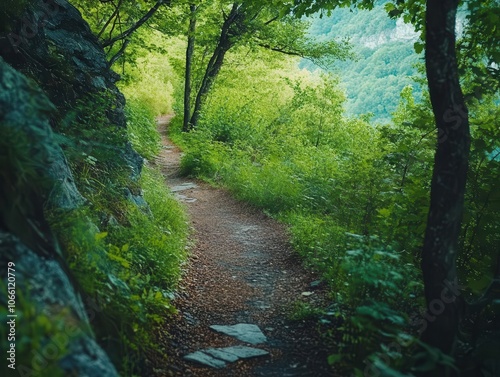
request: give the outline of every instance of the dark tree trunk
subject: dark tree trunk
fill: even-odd
[[[464,197],[470,145],[470,135],[467,109],[460,86],[457,66],[455,46],[455,22],[458,0],[428,0],[426,11],[426,50],[425,61],[431,102],[438,132],[437,136],[438,140],[431,186],[431,198],[422,256],[422,267],[426,299],[428,307],[427,326],[422,335],[422,340],[448,354],[452,354],[460,318],[461,297],[457,289],[456,257],[464,204]],[[441,368],[429,374],[433,376],[444,376],[451,375],[451,371]]]
[[[240,4],[234,3],[230,12],[223,24],[217,46],[207,66],[204,76],[197,94],[193,111],[193,114],[190,120],[189,125],[190,129],[196,129],[204,99],[211,87],[222,66],[226,52],[232,47],[233,43],[230,37],[230,31],[231,27],[237,20],[240,13]]]
[[[190,123],[189,123],[191,112],[191,78],[192,64],[194,49],[195,42],[196,20],[196,5],[192,4],[190,6],[190,19],[188,31],[188,36],[186,54],[185,80],[184,93],[184,107],[183,128],[182,128],[184,132],[188,132],[190,129]]]

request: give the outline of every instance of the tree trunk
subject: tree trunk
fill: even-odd
[[[230,37],[230,28],[236,21],[239,15],[240,5],[234,3],[230,12],[223,24],[217,46],[208,64],[200,87],[197,94],[193,111],[193,114],[189,123],[190,129],[195,129],[197,125],[205,96],[207,95],[212,85],[222,66],[226,52],[232,47],[233,43]]]
[[[196,5],[192,4],[190,6],[190,19],[188,31],[188,36],[186,54],[185,80],[184,93],[184,109],[183,126],[182,130],[185,132],[189,131],[191,127],[190,126],[189,120],[191,113],[191,78],[192,64],[194,49],[195,42],[196,20]]]
[[[464,204],[464,197],[470,145],[470,137],[468,113],[460,86],[457,66],[455,46],[455,22],[458,0],[428,0],[426,7],[426,52],[425,57],[427,76],[432,106],[438,133],[438,140],[431,186],[430,206],[422,254],[422,266],[425,295],[428,307],[427,326],[422,335],[423,341],[447,354],[452,354],[460,318],[461,297],[458,291],[456,264],[457,251]],[[426,375],[439,376],[450,376],[451,371],[443,367]]]

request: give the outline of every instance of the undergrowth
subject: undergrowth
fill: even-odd
[[[122,375],[134,375],[143,369],[144,355],[149,350],[154,350],[155,328],[176,311],[171,302],[186,255],[187,222],[183,210],[169,191],[160,172],[146,163],[139,179],[134,178],[122,153],[129,140],[137,151],[150,160],[159,150],[159,139],[153,112],[144,101],[132,100],[127,104],[128,130],[120,129],[110,123],[106,115],[109,110],[109,102],[105,96],[92,102],[92,111],[88,111],[90,104],[83,101],[65,120],[60,130],[64,148],[74,175],[76,184],[86,201],[84,206],[70,212],[49,212],[49,218],[65,253],[66,259],[87,302],[92,302],[94,316],[90,319],[98,340],[110,356]]]
[[[128,137],[134,148],[137,152],[147,159],[151,159],[159,153],[160,149],[160,143],[161,139],[159,134],[156,129],[155,115],[152,110],[148,108],[146,104],[137,99],[132,99],[127,101],[126,112],[128,120],[128,128],[127,126]]]
[[[254,93],[253,100],[228,101],[232,91],[243,85],[238,75],[239,85],[234,85],[231,78],[225,77],[224,90],[212,92],[209,107],[205,108],[197,129],[187,134],[180,133],[180,119],[174,119],[170,136],[183,147],[185,154],[181,163],[184,172],[228,188],[237,197],[262,208],[276,218],[288,225],[292,243],[308,267],[318,272],[331,293],[331,306],[319,309],[298,304],[291,317],[299,319],[312,315],[319,318],[325,341],[333,347],[330,362],[343,372],[356,370],[363,374],[366,362],[380,357],[389,365],[385,370],[398,367],[401,356],[413,352],[415,330],[411,324],[411,315],[422,309],[422,284],[415,257],[422,230],[413,228],[413,224],[424,222],[425,212],[405,220],[394,198],[401,199],[400,175],[405,174],[405,190],[412,190],[428,180],[428,172],[416,165],[401,168],[398,164],[406,156],[387,141],[395,132],[389,126],[376,128],[368,124],[365,118],[357,119],[342,117],[344,97],[333,77],[325,77],[299,81],[278,78],[272,83],[284,94],[278,98],[270,98],[264,93]],[[394,355],[387,351],[387,345],[401,339],[411,339]],[[395,216],[400,223],[397,229],[387,225]],[[422,152],[420,159],[425,163],[431,154]],[[396,152],[401,154],[398,161],[389,161]],[[259,87],[259,83],[252,82],[252,87]]]

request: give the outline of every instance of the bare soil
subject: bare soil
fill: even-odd
[[[181,152],[167,137],[166,130],[171,117],[165,116],[157,120],[162,137],[163,149],[155,162],[161,169],[169,186],[174,189],[180,185],[193,183],[196,187],[178,192],[179,200],[184,202],[192,229],[192,244],[189,260],[174,303],[179,313],[168,320],[158,332],[159,350],[164,357],[150,357],[149,364],[152,376],[242,376],[334,376],[326,362],[328,353],[322,344],[314,320],[293,321],[288,318],[296,302],[323,303],[326,299],[326,292],[320,287],[312,288],[310,284],[318,278],[305,269],[291,248],[286,230],[282,225],[251,206],[235,199],[226,190],[213,187],[206,183],[179,175]],[[210,325],[232,325],[238,323],[251,323],[259,326],[269,340],[266,344],[256,346],[270,352],[270,356],[234,363],[223,369],[214,369],[200,366],[184,360],[186,354],[208,347],[222,347],[243,344],[231,337],[217,333],[210,329]],[[302,292],[313,292],[306,297]]]

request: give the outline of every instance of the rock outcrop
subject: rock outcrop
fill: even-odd
[[[53,325],[60,331],[34,334],[19,334],[17,338],[34,336],[41,348],[31,350],[21,349],[16,369],[22,370],[26,373],[40,372],[39,368],[55,361],[66,375],[91,376],[116,376],[117,372],[105,353],[96,343],[91,331],[88,317],[80,296],[72,285],[58,246],[44,217],[43,207],[47,205],[63,210],[75,209],[84,202],[74,183],[72,175],[62,151],[55,141],[48,121],[55,111],[54,106],[36,85],[11,67],[0,58],[0,159],[1,163],[0,210],[0,276],[4,284],[14,281],[15,303],[10,313],[18,316],[18,331],[29,326],[27,318],[45,316],[59,325]],[[0,297],[7,303],[5,292],[1,292]],[[12,273],[8,276],[8,269],[12,265]],[[21,342],[12,341],[20,348]]]
[[[79,207],[85,201],[75,186],[72,174],[68,166],[63,152],[54,139],[54,135],[49,123],[50,118],[56,111],[54,106],[36,85],[11,67],[0,56],[0,128],[2,137],[0,143],[1,168],[0,173],[1,180],[0,191],[1,201],[0,227],[16,235],[27,245],[33,248],[53,249],[54,245],[50,243],[50,230],[44,219],[43,206],[67,210]]]
[[[117,371],[104,351],[95,341],[90,322],[96,313],[90,315],[82,300],[63,257],[64,252],[55,238],[45,217],[46,210],[64,214],[79,208],[87,201],[79,192],[63,150],[54,135],[80,115],[82,101],[93,103],[94,98],[106,98],[105,117],[106,123],[123,130],[127,126],[124,111],[125,99],[116,86],[119,76],[109,69],[104,51],[77,9],[65,0],[20,0],[6,11],[8,4],[0,4],[0,20],[6,21],[0,26],[0,137],[0,278],[7,287],[9,263],[14,266],[16,281],[16,314],[38,321],[42,318],[52,323],[45,330],[32,334],[22,334],[26,340],[34,336],[32,346],[18,341],[17,367],[22,368],[25,375],[42,370],[48,374],[48,365],[62,370],[64,375],[87,376],[117,376]],[[139,176],[142,166],[142,159],[128,144],[114,146],[113,160],[124,161],[133,180]],[[148,207],[141,197],[133,197],[139,206]],[[3,304],[8,302],[5,291],[0,291],[0,300]],[[31,325],[19,321],[18,332]]]
[[[83,19],[79,11],[65,0],[38,0],[28,3],[23,14],[12,23],[11,31],[0,36],[0,55],[13,67],[36,81],[53,104],[57,107],[59,119],[65,116],[65,112],[73,109],[79,100],[83,100],[99,93],[104,94],[111,102],[106,114],[111,124],[124,128],[126,127],[126,118],[124,112],[125,98],[115,85],[120,77],[109,68],[104,51],[89,26]],[[128,143],[120,152],[130,169],[133,177],[139,176],[143,160]]]
[[[26,311],[34,310],[36,317],[44,316],[52,322],[57,331],[51,334],[39,334],[39,339],[30,339],[34,342],[39,342],[39,346],[29,351],[25,349],[17,351],[18,358],[14,368],[22,375],[44,375],[44,369],[50,364],[55,363],[64,375],[87,376],[113,377],[118,375],[114,367],[106,354],[96,342],[91,331],[88,317],[80,297],[75,291],[60,263],[53,259],[45,258],[27,247],[16,237],[11,234],[0,231],[0,276],[3,281],[7,280],[7,263],[14,263],[16,282],[16,291],[25,298],[29,298],[29,304],[18,302],[15,313],[24,315],[15,317],[19,334],[17,339],[26,338],[27,334],[22,334],[23,329],[29,328],[29,323],[22,323],[29,320],[33,313],[27,314]],[[16,341],[16,346],[21,348],[21,341]]]

